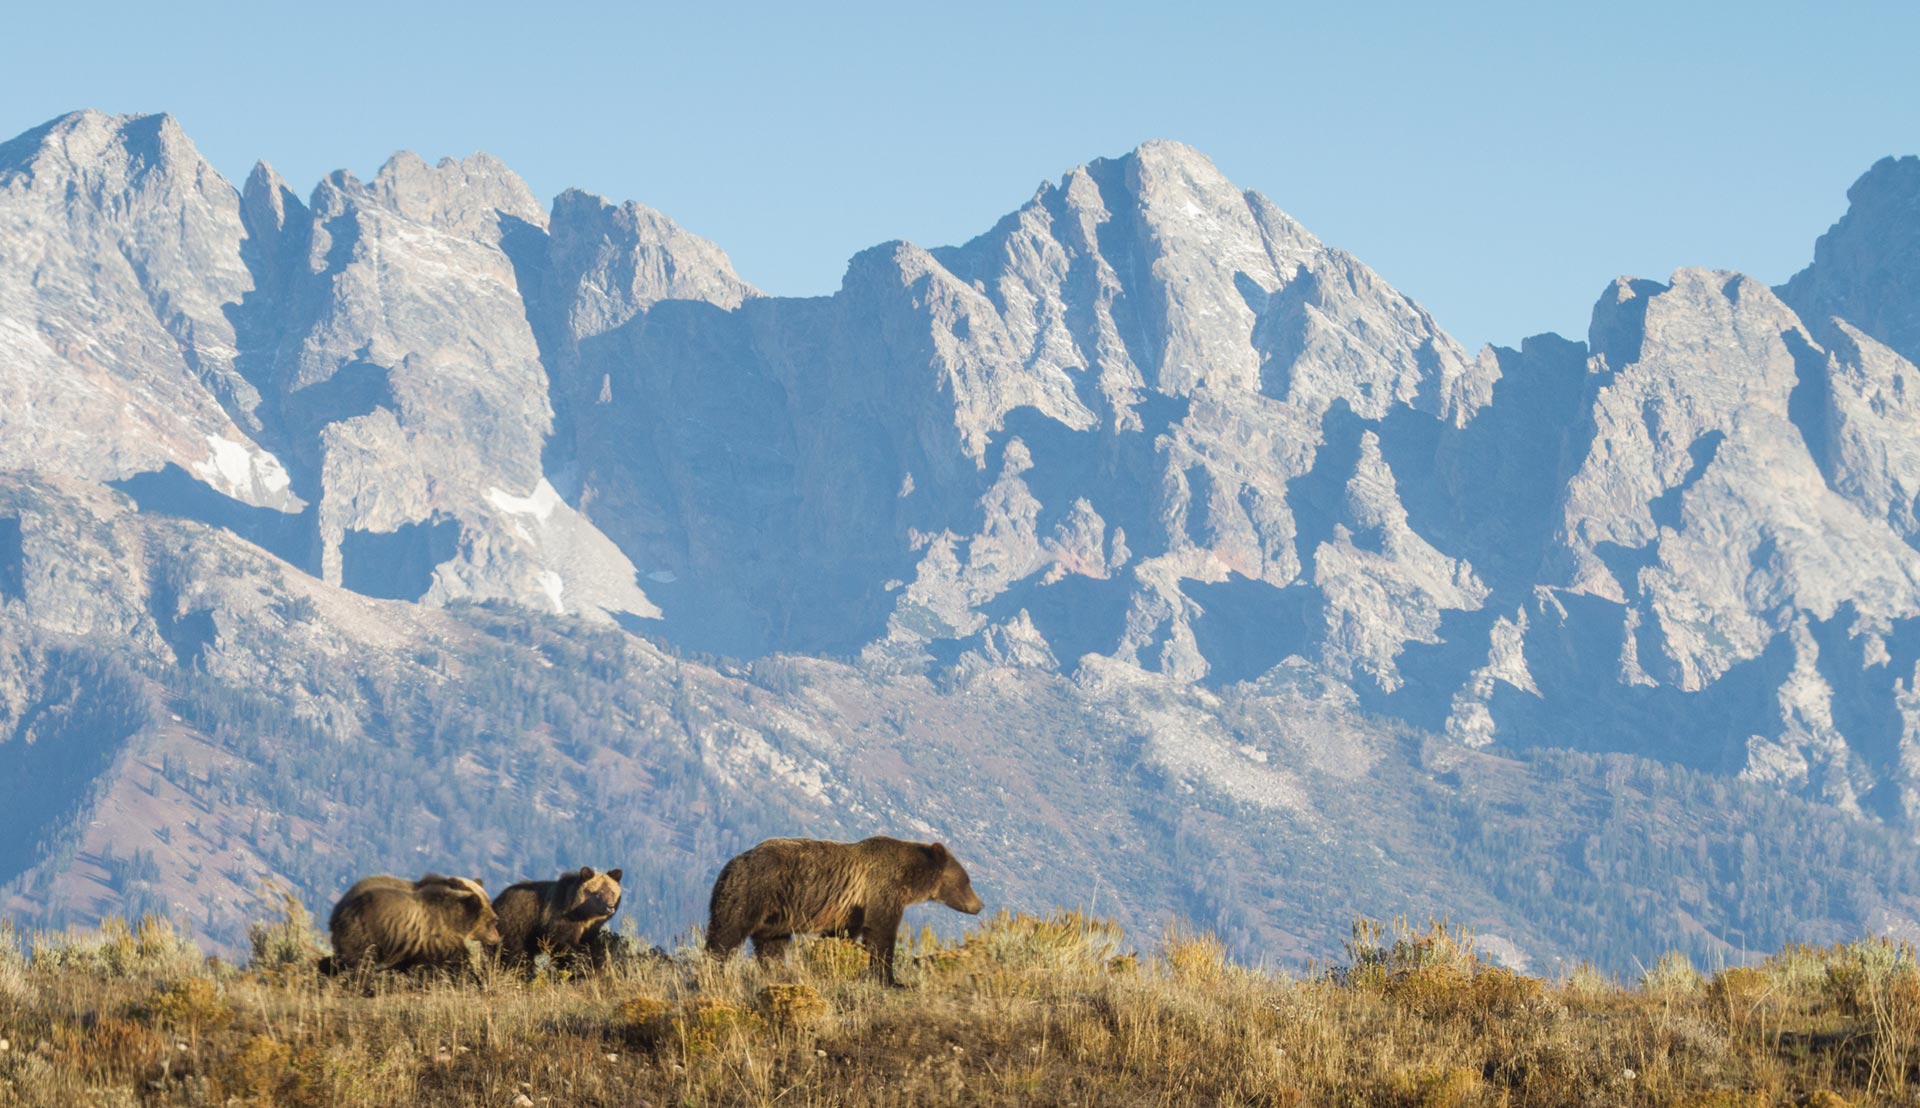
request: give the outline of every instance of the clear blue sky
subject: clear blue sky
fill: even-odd
[[[303,191],[334,167],[366,175],[401,147],[432,158],[486,149],[514,166],[544,198],[572,185],[653,206],[723,245],[745,278],[776,294],[831,292],[853,251],[895,237],[937,246],[970,238],[1071,166],[1163,136],[1202,148],[1240,185],[1262,191],[1328,241],[1352,251],[1429,308],[1464,343],[1508,343],[1549,328],[1582,337],[1593,300],[1620,273],[1659,277],[1687,263],[1741,269],[1776,284],[1807,261],[1815,237],[1844,211],[1844,188],[1882,154],[1920,152],[1920,4],[1612,3],[1479,5],[1220,4],[1203,11],[1121,4],[602,4],[404,3],[42,3],[0,18],[0,130],[9,136],[72,108],[175,113],[211,160],[235,181],[263,157]]]

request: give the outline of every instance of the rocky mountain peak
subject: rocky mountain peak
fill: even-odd
[[[545,228],[548,213],[523,180],[495,157],[480,151],[462,159],[447,157],[432,165],[409,150],[396,153],[381,167],[367,187],[370,194],[398,214],[448,232],[497,242],[500,217],[507,217]]]
[[[310,211],[288,184],[271,165],[263,161],[256,163],[241,190],[241,210],[250,237],[263,249],[277,250],[284,241],[304,233],[311,220]]]
[[[338,170],[321,180],[309,204],[321,218],[331,218],[359,207],[369,206],[446,234],[495,246],[517,225],[546,228],[548,214],[523,180],[492,156],[480,152],[463,159],[444,158],[432,166],[411,151],[401,151],[385,162],[370,181],[364,182],[348,170]]]
[[[89,109],[67,113],[0,145],[0,172],[24,170],[85,178],[99,186],[125,185],[152,172],[185,172],[194,175],[211,171],[177,120],[169,114],[115,115]]]
[[[631,201],[616,205],[591,193],[571,188],[554,200],[547,257],[549,303],[565,314],[565,332],[575,341],[610,330],[662,300],[699,300],[730,310],[761,293],[738,277],[729,258],[713,242],[688,232],[660,212]]]
[[[1779,289],[1782,297],[1815,329],[1823,333],[1830,319],[1842,318],[1911,361],[1920,361],[1920,271],[1920,157],[1883,158],[1860,177],[1848,191],[1849,211],[1816,241],[1813,262]]]
[[[237,247],[244,233],[236,195],[169,115],[117,116],[86,110],[61,117],[0,146],[0,213],[16,246],[0,272],[0,398],[0,409],[31,416],[10,421],[0,440],[0,466],[40,466],[110,481],[169,464],[209,474],[214,487],[246,501],[277,500],[286,489],[282,473],[233,422],[257,404],[257,393],[236,367],[236,335],[224,306],[240,302],[253,283]]]
[[[1484,403],[1494,369],[1470,356],[1421,309],[1351,256],[1324,245],[1267,199],[1236,187],[1205,156],[1179,143],[1154,141],[1118,158],[1097,160],[1071,171],[983,237],[934,253],[953,272],[980,287],[999,306],[1030,363],[1093,371],[1083,391],[1091,402],[1096,392],[1115,427],[1140,426],[1137,406],[1145,393],[1184,398],[1201,389],[1269,396],[1321,412],[1340,401],[1375,419],[1397,404],[1420,407],[1458,424]]]

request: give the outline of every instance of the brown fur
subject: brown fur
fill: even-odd
[[[529,965],[543,952],[556,960],[575,960],[584,957],[598,964],[605,945],[599,941],[604,926],[617,910],[621,899],[621,868],[598,873],[589,866],[563,874],[557,880],[521,882],[504,889],[492,902],[502,931],[501,958],[509,964]]]
[[[971,886],[967,872],[942,844],[923,844],[875,836],[854,844],[804,839],[770,839],[731,859],[719,874],[712,892],[706,946],[709,953],[725,958],[751,937],[757,957],[764,961],[780,958],[793,935],[824,934],[856,939],[868,948],[874,975],[894,985],[893,955],[903,911],[913,904],[936,901],[962,912],[977,914],[983,905]]]
[[[501,940],[495,914],[478,880],[430,874],[414,882],[385,875],[366,878],[354,884],[335,906],[328,922],[335,954],[321,964],[325,973],[362,966],[386,970],[404,970],[422,966],[455,967],[466,963],[469,939],[491,946]]]

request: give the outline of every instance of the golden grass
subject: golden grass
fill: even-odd
[[[762,968],[746,957],[716,965],[690,950],[670,960],[621,958],[602,974],[535,978],[483,972],[472,978],[321,977],[290,955],[312,941],[295,927],[261,934],[259,965],[242,970],[198,958],[175,930],[157,922],[27,942],[0,928],[0,1105],[677,1105],[1373,1105],[1442,1108],[1547,1105],[1851,1105],[1908,1102],[1920,1091],[1920,973],[1910,947],[1874,940],[1822,949],[1792,947],[1755,966],[1725,968],[1705,979],[1683,960],[1662,959],[1630,988],[1584,967],[1553,983],[1492,966],[1474,955],[1471,937],[1446,926],[1358,925],[1344,964],[1302,979],[1237,965],[1211,936],[1178,926],[1135,955],[1112,924],[1068,912],[1046,918],[999,915],[954,941],[923,933],[902,945],[898,991],[851,972],[852,950],[831,942],[802,943],[784,964]]]

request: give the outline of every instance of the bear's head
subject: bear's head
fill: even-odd
[[[973,889],[967,871],[942,843],[936,843],[923,848],[937,874],[936,882],[930,899],[967,914],[978,914],[985,906]]]
[[[564,914],[568,921],[590,923],[610,918],[617,910],[622,896],[621,881],[624,872],[618,868],[596,873],[591,867],[582,867],[579,871],[563,874]]]
[[[415,883],[415,891],[423,903],[447,926],[465,940],[474,940],[488,946],[498,945],[502,940],[497,917],[488,896],[479,879],[430,875]]]

